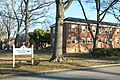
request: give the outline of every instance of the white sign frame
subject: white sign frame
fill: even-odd
[[[31,55],[32,59],[31,58],[32,61],[31,62],[32,66],[34,62],[33,59],[34,55],[33,57],[33,44],[31,48],[28,48],[24,45],[19,48],[15,48],[15,45],[13,45],[13,67],[15,67],[15,56],[18,55]]]

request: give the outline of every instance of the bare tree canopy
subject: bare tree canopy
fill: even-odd
[[[110,5],[105,6],[107,7],[103,9],[102,6],[102,2],[103,4],[104,0],[85,0],[85,2],[90,3],[94,4],[93,3],[95,4],[94,9],[95,9],[97,13],[96,14],[97,20],[96,18],[97,22],[96,27],[97,25],[96,30],[95,37],[93,34],[90,27],[90,23],[89,23],[86,15],[88,14],[85,12],[84,6],[83,6],[81,1],[83,0],[78,0],[79,3],[82,9],[86,22],[88,26],[88,28],[93,39],[93,48],[96,48],[97,46],[98,39],[99,27],[100,23],[104,18],[106,15],[108,11],[109,9],[110,11],[110,8],[114,6],[119,0],[111,0],[109,4]]]
[[[1,12],[0,10],[1,16],[0,14],[3,25],[3,28],[5,26],[6,27],[7,35],[8,40],[7,49],[9,49],[9,44],[11,33],[14,27],[14,19],[12,19],[13,13],[12,15],[12,10],[9,3],[7,1],[3,0],[1,0],[1,2],[2,6],[0,7],[1,9],[0,8]],[[7,16],[9,17],[6,17]]]
[[[53,0],[1,0],[0,5],[1,3],[0,11],[0,15],[5,18],[9,18],[7,19],[11,20],[9,19],[14,20],[14,24],[16,27],[15,26],[13,33],[14,31],[15,36],[16,40],[15,38],[15,44],[17,41],[17,39],[22,32],[25,31],[26,35],[26,39],[27,43],[29,39],[28,38],[28,28],[32,27],[41,26],[43,25],[41,24],[47,24],[47,20],[45,19],[49,19],[48,17],[52,16],[48,14],[50,12],[51,6],[54,2]],[[10,14],[12,15],[8,15],[8,13]],[[7,11],[8,10],[10,11]]]
[[[108,13],[112,14],[119,22],[120,20],[120,0],[117,2],[117,3],[108,10]],[[111,0],[105,0],[102,4],[102,8],[104,9],[105,8],[110,4]]]

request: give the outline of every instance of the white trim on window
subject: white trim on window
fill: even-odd
[[[105,41],[105,45],[109,44],[108,43],[108,39],[106,37]]]
[[[71,31],[74,32],[76,31],[76,28],[74,23],[72,26],[71,24]]]
[[[110,44],[112,44],[112,39],[110,39]]]
[[[76,37],[71,37],[71,44],[76,44]]]
[[[96,28],[94,27],[92,27],[92,32],[95,33],[96,32]]]
[[[110,28],[110,34],[112,34],[112,28]]]
[[[120,33],[119,29],[116,29],[116,34],[120,34]]]
[[[86,26],[82,26],[82,32],[85,32],[86,30]]]
[[[73,47],[72,52],[76,52],[76,48],[74,48]]]
[[[118,38],[116,41],[117,46],[118,45],[120,44],[120,40]]]
[[[87,38],[87,44],[90,44],[90,38]]]
[[[82,38],[82,44],[85,44],[86,42],[86,38]]]
[[[104,33],[107,34],[108,34],[108,28],[105,28],[105,29]]]

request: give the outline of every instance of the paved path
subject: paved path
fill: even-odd
[[[28,75],[22,76],[24,75],[20,76],[14,76],[10,78],[6,79],[1,79],[4,80],[120,80],[120,66],[115,66],[113,67],[109,67],[99,68],[85,69],[76,70],[70,71],[60,72],[56,73],[42,74],[36,74]]]

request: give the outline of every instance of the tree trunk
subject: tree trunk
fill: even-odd
[[[2,50],[2,37],[0,40],[0,50]]]
[[[96,5],[97,15],[97,24],[96,29],[95,38],[93,40],[93,49],[98,47],[98,35],[99,37],[98,33],[99,35],[99,30],[100,18],[100,1],[96,1]]]
[[[28,27],[29,19],[28,20],[29,16],[28,6],[29,0],[25,1],[27,2],[23,2],[25,3],[25,14],[26,12],[25,17],[25,45],[28,46],[29,39],[28,32]]]
[[[10,44],[9,46],[10,38],[10,32],[8,30],[8,41],[7,46],[7,50],[10,50]]]
[[[17,33],[15,40],[15,47],[18,47],[17,43],[19,35]]]
[[[63,57],[62,51],[63,53],[62,49],[63,37],[63,23],[64,15],[64,11],[63,0],[56,0],[56,20],[55,33],[55,37],[54,50],[52,57],[50,60],[51,61],[60,61],[64,58]]]
[[[67,1],[60,0],[56,0],[56,20],[55,33],[55,37],[54,48],[52,56],[50,60],[50,61],[54,61],[54,62],[58,61],[59,62],[63,60],[65,60],[65,58],[63,56],[63,48],[62,50],[63,46],[63,26],[64,14],[65,10],[67,10],[73,1],[74,0],[65,0]]]

